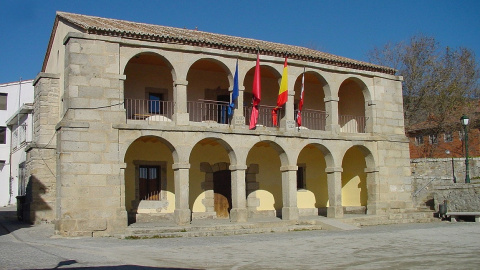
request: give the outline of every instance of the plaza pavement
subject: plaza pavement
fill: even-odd
[[[110,238],[62,238],[53,235],[53,226],[49,224],[30,226],[16,220],[15,208],[11,207],[0,208],[0,269],[240,269],[480,269],[480,223],[460,222],[456,223],[444,222],[363,227],[359,230],[341,231],[303,231],[215,237],[200,237],[133,240]]]

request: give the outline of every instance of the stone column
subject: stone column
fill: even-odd
[[[364,170],[366,174],[367,194],[368,201],[367,199],[367,214],[372,215],[380,214],[381,212],[380,199],[380,189],[378,179],[379,169],[377,168],[367,168]]]
[[[245,123],[244,107],[244,88],[239,88],[239,95],[237,99],[236,106],[234,110],[234,112],[232,120],[232,125],[236,128],[246,128]],[[229,91],[233,91],[233,88],[232,90]]]
[[[178,80],[174,82],[174,108],[173,121],[175,121],[176,125],[189,125],[189,116],[187,108],[187,89],[188,81],[184,80]]]
[[[325,107],[328,114],[326,126],[326,131],[330,131],[335,134],[339,134],[340,130],[338,111],[338,106],[339,98],[337,97],[327,97],[325,98],[324,99],[325,103]]]
[[[231,178],[232,208],[230,211],[230,217],[231,221],[236,222],[247,222],[246,193],[246,189],[245,172],[248,166],[244,165],[230,165],[229,168],[231,172]]]
[[[191,211],[189,207],[189,175],[190,163],[176,163],[172,165],[174,172],[175,196],[175,202],[174,219],[176,224],[180,225],[189,224],[191,220]]]
[[[339,218],[343,217],[343,210],[341,192],[342,183],[341,174],[343,172],[343,168],[331,167],[326,169],[328,190],[329,206],[327,209],[327,217],[334,218]]]
[[[290,86],[292,87],[288,89],[292,89],[288,91],[288,99],[285,105],[285,116],[279,121],[280,123],[280,128],[286,131],[290,131],[295,129],[294,110],[294,97],[295,93],[293,89],[293,86]]]
[[[294,165],[288,166],[282,166],[280,169],[282,173],[282,198],[283,200],[282,217],[283,220],[298,220],[299,212],[297,205],[297,174],[298,166]]]

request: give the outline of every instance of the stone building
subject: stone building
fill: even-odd
[[[228,218],[233,222],[243,222],[257,216],[277,216],[287,220],[295,220],[304,215],[324,215],[337,219],[350,212],[378,215],[401,211],[412,207],[408,141],[404,133],[401,82],[392,69],[300,47],[205,32],[59,12],[56,17],[41,73],[34,80],[35,90],[34,118],[35,141],[28,150],[31,197],[29,201],[29,217],[32,222],[55,222],[57,233],[64,235],[111,235],[124,231],[128,224],[141,220],[172,219],[178,224],[188,224],[192,219],[213,218]],[[252,96],[252,84],[258,51],[260,56],[261,72],[261,99],[258,123],[254,130],[248,128]],[[279,126],[273,126],[270,115],[277,99],[285,56],[288,57],[288,101],[279,114]],[[232,118],[226,117],[226,108],[230,100],[238,59],[239,93]],[[295,116],[305,67],[305,93],[301,127],[296,127]]]

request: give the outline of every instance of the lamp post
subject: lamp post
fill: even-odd
[[[453,156],[451,156],[452,172],[453,178],[453,182],[456,183],[455,168],[454,164],[454,160]],[[447,150],[444,152],[448,155],[450,155],[451,152],[448,150]]]
[[[464,128],[464,134],[465,152],[465,158],[466,172],[465,183],[470,183],[469,170],[468,150],[468,135],[467,128],[469,121],[469,120],[468,116],[464,115],[460,118],[460,120]]]

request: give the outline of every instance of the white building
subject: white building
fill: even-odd
[[[19,168],[20,163],[25,161],[25,154],[24,147],[32,139],[31,122],[32,105],[34,97],[34,88],[32,84],[33,80],[15,82],[0,84],[0,205],[1,207],[16,203],[15,197],[20,194],[19,191]]]

